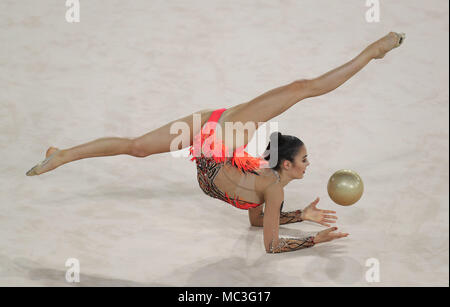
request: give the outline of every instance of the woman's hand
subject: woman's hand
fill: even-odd
[[[335,227],[333,227],[324,230],[318,233],[317,234],[314,238],[313,240],[315,244],[320,243],[326,242],[341,238],[346,237],[350,234],[346,233],[344,233],[338,232],[340,233],[334,232],[339,228]]]
[[[327,210],[321,210],[316,207],[320,199],[318,196],[314,201],[303,210],[300,217],[302,220],[306,220],[318,223],[325,226],[330,227],[330,223],[335,223],[337,219],[337,216],[331,215],[328,214],[336,214],[336,212],[335,211]]]

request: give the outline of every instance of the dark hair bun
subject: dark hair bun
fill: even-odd
[[[280,145],[283,141],[282,142],[283,136],[280,132],[273,132],[272,134],[271,132],[270,138],[270,142],[274,142],[275,144],[276,138],[278,138],[278,145]]]
[[[276,170],[280,169],[281,162],[284,160],[294,161],[294,157],[298,152],[303,145],[303,142],[295,136],[283,135],[279,132],[273,132],[270,136],[270,141],[266,148],[266,150],[263,155],[264,159],[268,161],[270,160],[271,153],[276,150],[278,157],[278,161],[276,161],[276,165],[271,165],[269,166]],[[273,161],[270,161],[272,164]]]

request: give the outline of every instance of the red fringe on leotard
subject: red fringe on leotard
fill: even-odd
[[[192,156],[191,161],[196,161],[197,164],[204,159],[209,160],[213,160],[217,163],[224,163],[230,160],[232,165],[244,172],[249,172],[256,171],[264,165],[267,166],[268,161],[267,161],[262,158],[251,157],[245,150],[246,145],[235,150],[232,155],[230,153],[228,149],[219,138],[215,138],[215,130],[210,130],[209,135],[202,130],[202,132],[194,136],[193,140],[193,144],[190,148],[188,153]],[[219,198],[237,208],[246,210],[260,206],[262,204],[257,204],[240,200],[238,195],[234,200],[225,191],[225,199]]]
[[[253,157],[244,150],[245,146],[239,148],[234,151],[232,157],[229,153],[228,149],[221,140],[216,139],[214,131],[209,134],[198,133],[195,137],[194,135],[193,144],[190,148],[190,156],[192,156],[191,161],[195,161],[199,158],[210,158],[214,159],[216,163],[223,163],[229,160],[231,160],[232,165],[245,172],[248,172],[258,170],[263,165],[265,165],[269,162],[261,158]],[[208,143],[204,144],[207,139]]]

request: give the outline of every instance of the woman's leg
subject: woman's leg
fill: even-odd
[[[178,134],[171,134],[170,130],[173,124],[178,123],[185,123],[189,126],[190,140],[189,145],[192,145],[193,135],[199,132],[201,128],[209,118],[212,113],[213,109],[205,109],[195,113],[169,123],[142,136],[135,138],[108,137],[102,138],[70,148],[61,150],[46,164],[35,171],[37,175],[47,172],[67,163],[78,160],[87,158],[119,155],[124,154],[139,157],[145,157],[153,154],[169,152],[172,141],[180,135]],[[51,147],[46,151],[46,158],[59,149],[57,147]],[[194,124],[194,114],[200,116],[199,123]],[[189,144],[184,144],[184,146],[178,146],[178,149],[186,148]]]
[[[365,48],[360,54],[347,63],[316,78],[307,80],[306,79],[298,80],[284,86],[273,89],[250,101],[233,107],[224,112],[220,122],[222,131],[225,131],[225,122],[244,123],[250,122],[254,124],[247,127],[253,126],[256,128],[241,132],[244,133],[244,144],[248,143],[259,125],[281,114],[298,102],[306,98],[322,95],[335,89],[344,83],[363,68],[373,59],[378,58],[382,58],[385,54],[396,46],[400,38],[396,33],[392,32]],[[227,138],[236,136],[226,135],[225,142],[230,147],[233,141]],[[243,144],[234,144],[234,148],[241,146]]]

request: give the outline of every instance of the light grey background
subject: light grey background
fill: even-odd
[[[448,0],[413,0],[381,1],[381,23],[367,23],[365,1],[285,0],[81,1],[81,22],[69,24],[65,19],[65,1],[0,1],[0,285],[69,285],[64,281],[66,258],[79,258],[81,265],[81,285],[194,286],[355,286],[448,285],[449,177]],[[135,137],[201,109],[227,107],[249,100],[273,88],[301,78],[312,78],[347,62],[369,44],[390,31],[407,32],[406,43],[379,61],[374,61],[340,88],[327,95],[303,101],[275,119],[281,132],[298,136],[307,146],[311,164],[304,180],[291,182],[286,188],[285,210],[303,208],[320,195],[319,207],[337,210],[340,230],[351,233],[348,238],[290,253],[269,256],[264,250],[261,228],[249,227],[247,212],[208,197],[198,188],[195,165],[186,158],[173,158],[169,153],[140,159],[128,156],[87,159],[68,164],[42,176],[26,177],[24,172],[43,159],[48,146],[65,148],[106,136]],[[330,174],[345,167],[357,171],[365,182],[365,195],[353,207],[340,207],[331,202],[325,189]],[[377,258],[380,262],[381,283],[373,284],[365,282],[366,259]],[[304,223],[281,226],[281,234],[321,230],[320,226]]]

